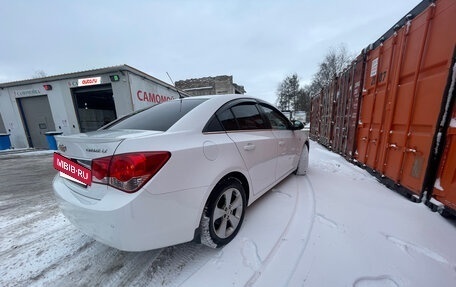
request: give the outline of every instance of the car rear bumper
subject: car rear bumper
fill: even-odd
[[[154,249],[190,241],[193,239],[195,230],[198,227],[204,203],[204,195],[207,188],[197,188],[161,194],[154,194],[144,191],[133,194],[129,194],[110,188],[104,197],[100,200],[88,198],[75,192],[66,184],[66,180],[57,175],[53,182],[53,188],[61,211],[72,223],[84,233],[105,244],[126,251],[142,251]]]

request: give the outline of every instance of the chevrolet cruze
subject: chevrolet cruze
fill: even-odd
[[[185,98],[168,101],[118,119],[97,131],[73,135],[56,137],[59,151],[54,154],[54,167],[60,172],[54,177],[53,188],[63,214],[80,230],[98,241],[121,250],[130,251],[150,250],[193,240],[215,248],[225,245],[235,237],[242,225],[246,208],[275,185],[292,173],[305,174],[308,164],[309,141],[301,122],[291,122],[273,106],[261,100],[241,95],[218,95]]]

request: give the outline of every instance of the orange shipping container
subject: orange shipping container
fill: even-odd
[[[447,117],[446,122],[442,121],[444,128],[446,127],[446,134],[437,138],[441,141],[440,145],[444,147],[443,155],[441,157],[437,175],[433,185],[432,198],[428,204],[433,210],[438,210],[444,217],[450,213],[456,216],[456,102],[456,62],[453,66],[453,73],[451,79],[451,83],[449,87],[449,96],[447,102],[447,107],[444,111],[449,113],[452,106],[452,112],[451,117]],[[445,115],[442,119],[445,120]]]
[[[320,143],[330,149],[332,149],[333,136],[333,132],[335,116],[335,100],[338,87],[338,79],[334,78],[328,87],[322,89],[320,101],[320,117],[321,121],[320,124],[320,128],[319,143]]]
[[[400,192],[417,200],[422,194],[432,148],[435,143],[436,132],[445,94],[456,41],[456,0],[439,0],[432,4],[425,0],[401,20],[394,30],[380,39],[367,54],[361,107],[359,117],[356,159],[390,183]]]
[[[315,141],[319,141],[320,134],[321,112],[321,93],[318,94],[313,96],[311,100],[310,122],[310,138]]]
[[[335,105],[335,119],[332,149],[348,159],[351,160],[355,151],[356,137],[356,131],[358,120],[359,105],[362,89],[361,87],[364,74],[364,53],[361,53],[340,76],[338,79],[338,90],[336,94]]]

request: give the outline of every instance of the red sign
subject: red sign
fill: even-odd
[[[78,79],[78,86],[82,86],[95,85],[101,84],[101,77],[94,77],[92,78]]]
[[[54,153],[53,165],[55,169],[85,184],[90,185],[92,181],[91,170],[88,169],[78,164],[73,162],[67,158],[62,156],[58,153]]]
[[[143,101],[152,102],[157,104],[160,103],[174,99],[173,97],[165,96],[144,91],[140,90],[138,90],[137,93],[137,97],[139,101]]]

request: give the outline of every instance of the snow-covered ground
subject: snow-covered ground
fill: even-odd
[[[354,166],[335,154],[312,142],[310,154],[310,169],[307,176],[290,176],[247,209],[244,225],[233,242],[221,249],[212,249],[193,243],[188,243],[152,251],[136,253],[118,251],[97,242],[76,230],[59,212],[52,194],[50,183],[55,173],[52,168],[52,153],[42,153],[26,155],[0,155],[0,286],[267,286],[456,286],[456,222],[445,219],[422,204],[413,203],[380,184],[366,172]]]

